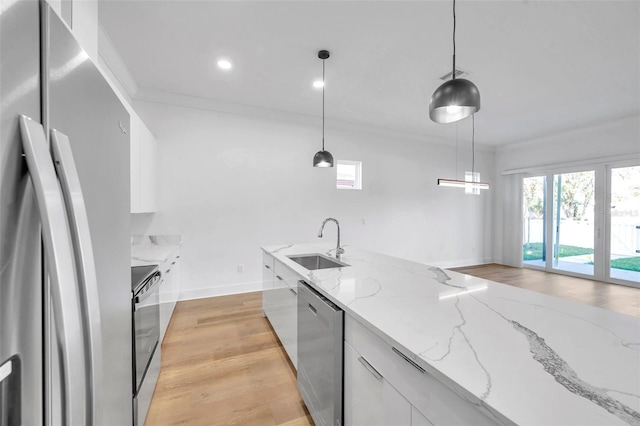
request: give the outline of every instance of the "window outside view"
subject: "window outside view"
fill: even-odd
[[[640,166],[616,168],[611,169],[611,204],[610,208],[611,226],[611,234],[610,245],[611,249],[610,262],[610,277],[615,278],[640,282]]]
[[[594,205],[595,183],[595,171],[585,171],[573,173],[557,174],[553,176],[553,222],[554,226],[553,239],[553,257],[552,268],[589,275],[594,275]]]
[[[524,207],[523,216],[524,220],[523,227],[523,262],[527,264],[545,267],[546,263],[546,259],[545,250],[546,246],[545,235],[545,196],[546,180],[545,176],[523,178],[523,203]]]
[[[552,225],[552,258],[549,263],[553,269],[568,271],[589,275],[594,275],[594,256],[595,172],[591,170],[582,172],[558,174],[553,175],[553,193],[551,201],[546,198],[546,176],[523,178],[523,263],[543,267],[547,266],[546,251],[546,227]],[[607,260],[610,277],[630,281],[640,282],[640,166],[611,169],[610,179],[611,197],[609,240],[610,246],[610,256]],[[545,214],[547,201],[552,203],[552,224],[547,224]]]
[[[361,162],[357,161],[339,160],[337,162],[337,178],[337,189],[362,189],[361,176]]]

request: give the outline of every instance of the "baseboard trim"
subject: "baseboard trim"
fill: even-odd
[[[197,289],[192,289],[182,290],[180,293],[179,300],[190,300],[204,298],[221,296],[259,291],[262,291],[263,287],[262,281],[233,284]]]
[[[478,265],[490,263],[496,263],[493,258],[476,258],[472,259],[466,259],[453,261],[431,262],[427,263],[433,266],[446,269],[449,268],[455,268],[467,266]]]

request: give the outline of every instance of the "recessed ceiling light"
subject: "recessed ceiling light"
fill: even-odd
[[[317,80],[313,82],[313,87],[316,88],[320,88],[324,87],[324,82],[321,80]]]
[[[230,70],[232,67],[232,63],[229,61],[225,59],[221,59],[217,61],[217,63],[218,67],[224,70]]]

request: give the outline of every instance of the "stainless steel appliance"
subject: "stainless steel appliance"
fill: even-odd
[[[133,353],[134,357],[133,364],[134,369],[133,374],[134,379],[133,386],[133,405],[134,425],[143,425],[146,417],[160,369],[160,357],[159,340],[160,336],[159,291],[162,277],[157,265],[131,267],[133,327]]]
[[[128,113],[66,26],[44,1],[0,0],[0,425],[115,425],[132,424],[131,395],[131,316],[129,275],[130,261],[130,203]]]
[[[342,425],[343,413],[343,395],[342,391],[343,373],[343,311],[338,307],[303,281],[298,281],[298,343],[297,384],[304,401],[316,425]]]

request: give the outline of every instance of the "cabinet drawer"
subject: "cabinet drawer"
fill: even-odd
[[[490,418],[479,408],[453,391],[415,364],[401,348],[395,348],[348,315],[345,315],[345,340],[367,360],[378,371],[414,406],[434,425],[494,425],[498,423]]]
[[[274,257],[267,253],[263,251],[262,255],[263,261],[263,265],[265,265],[269,267],[269,269],[273,270],[274,268]]]
[[[300,279],[297,273],[296,273],[279,260],[274,259],[274,272],[276,276],[276,279],[283,281],[287,284],[288,287],[292,289],[297,293],[297,284]]]
[[[383,377],[346,341],[344,347],[344,426],[407,426],[411,425],[412,408],[408,401]]]

